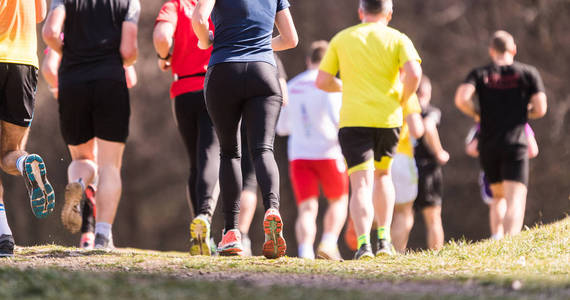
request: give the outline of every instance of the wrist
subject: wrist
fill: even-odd
[[[157,52],[157,57],[161,60],[165,60],[165,61],[170,59],[171,58],[171,54],[169,51],[167,55],[165,56],[167,57],[163,57],[158,53]]]

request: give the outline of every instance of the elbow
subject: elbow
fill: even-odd
[[[131,47],[121,47],[120,52],[123,62],[124,65],[127,66],[133,65],[136,61],[138,57],[138,48],[135,46]]]
[[[315,84],[318,89],[325,90],[327,86],[323,77],[319,75],[316,80],[315,83]]]
[[[297,47],[297,46],[299,42],[299,38],[297,33],[295,32],[294,32],[291,37],[287,39],[287,46],[289,49]]]
[[[170,38],[165,34],[161,31],[157,30],[155,30],[153,34],[153,42],[156,50],[166,48],[170,48]]]
[[[58,39],[59,37],[59,33],[56,32],[52,27],[48,26],[44,26],[42,30],[42,37],[45,43],[49,45],[52,42]]]
[[[424,135],[425,131],[424,127],[420,125],[420,126],[413,128],[413,130],[410,130],[410,134],[414,139],[418,139],[422,137]]]

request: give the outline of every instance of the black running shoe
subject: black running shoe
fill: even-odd
[[[8,235],[4,234],[0,236],[0,257],[12,257],[14,254],[14,249],[15,243],[12,235]]]
[[[377,243],[377,249],[376,256],[391,256],[396,254],[396,251],[392,243],[384,239],[379,239]]]
[[[374,253],[373,255],[372,249],[370,244],[363,244],[357,251],[355,254],[354,259],[357,260],[366,260],[374,258]]]

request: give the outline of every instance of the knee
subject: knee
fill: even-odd
[[[252,158],[254,161],[257,160],[261,159],[264,155],[269,154],[273,154],[273,147],[270,145],[258,145],[251,149]]]

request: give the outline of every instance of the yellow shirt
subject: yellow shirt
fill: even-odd
[[[328,49],[320,65],[320,70],[335,75],[340,71],[340,77],[343,83],[343,102],[340,114],[339,127],[359,127],[394,128],[402,126],[403,119],[400,102],[403,86],[399,78],[399,71],[406,62],[413,60],[422,62],[410,39],[404,34],[394,29],[384,25],[375,23],[363,23],[348,28],[338,33],[331,41]]]
[[[416,113],[421,114],[421,108],[416,94],[413,94],[408,101],[405,107],[403,107],[403,115],[404,121],[400,133],[400,137],[396,152],[406,155],[411,158],[415,157],[414,156],[413,147],[411,139],[409,132],[409,128],[405,118],[410,114]]]
[[[31,65],[38,67],[37,47],[36,22],[36,9],[34,0],[1,0],[0,5],[0,62],[7,63],[13,63]]]

